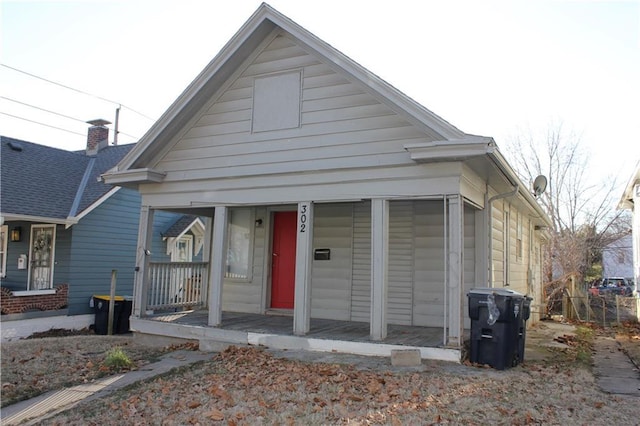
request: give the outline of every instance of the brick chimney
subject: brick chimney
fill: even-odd
[[[90,156],[94,156],[102,149],[108,146],[109,129],[105,126],[112,123],[102,119],[97,119],[86,122],[92,126],[88,130],[86,151],[86,155]]]

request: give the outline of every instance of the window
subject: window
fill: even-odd
[[[0,277],[5,277],[6,275],[7,245],[8,233],[8,225],[4,225],[0,227]]]
[[[185,234],[174,242],[175,246],[171,252],[171,262],[192,262],[193,254],[193,238],[190,234]]]
[[[229,278],[249,280],[250,276],[251,261],[252,213],[250,209],[234,209],[229,211],[228,238],[228,247],[225,277]]]

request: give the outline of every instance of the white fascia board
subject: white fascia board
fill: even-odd
[[[210,80],[223,66],[252,34],[265,19],[260,16],[265,14],[265,10],[272,10],[269,6],[263,3],[219,52],[152,126],[140,140],[118,164],[117,169],[125,171],[134,165],[137,160],[146,150],[178,116],[190,101],[191,102]]]
[[[425,161],[442,161],[463,160],[470,157],[485,155],[494,150],[496,145],[492,138],[479,136],[470,136],[462,139],[444,140],[420,143],[410,144],[405,145],[404,149],[410,153],[411,159],[418,162]]]
[[[522,182],[513,169],[499,151],[497,148],[488,153],[489,157],[500,171],[501,171],[506,179],[514,186],[518,186],[518,193],[536,213],[539,219],[543,221],[547,227],[552,227],[553,224],[548,216],[544,211],[526,185]]]
[[[101,176],[105,183],[113,185],[118,185],[134,183],[159,183],[163,181],[166,175],[166,173],[147,168],[140,169],[135,169],[119,171],[112,171]]]
[[[68,217],[67,220],[74,222],[67,226],[67,228],[74,224],[79,222],[83,218],[91,212],[114,194],[122,188],[120,187],[114,187],[84,210],[78,215],[74,217]]]
[[[324,59],[328,65],[338,67],[344,72],[360,82],[365,88],[381,95],[383,102],[392,107],[396,106],[415,120],[415,122],[423,125],[447,139],[454,139],[464,137],[465,133],[400,91],[341,52],[334,48],[287,17],[267,5],[263,4],[268,11],[266,17],[271,21],[294,37],[301,43]]]
[[[73,218],[66,218],[66,219],[26,215],[7,213],[0,213],[3,218],[4,222],[11,221],[20,221],[41,223],[54,224],[60,224],[68,226],[75,224],[78,221]]]

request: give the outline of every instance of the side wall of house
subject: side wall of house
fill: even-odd
[[[493,201],[491,209],[491,220],[492,256],[490,264],[492,271],[492,277],[493,287],[505,287],[533,298],[532,309],[537,313],[530,319],[535,323],[539,318],[537,306],[542,303],[542,266],[541,241],[538,230],[535,230],[534,225],[525,212],[515,203],[511,202],[507,199]]]
[[[112,269],[117,271],[116,284],[116,294],[122,296],[133,294],[133,286],[140,207],[140,197],[137,192],[127,189],[121,189],[82,219],[79,223],[73,226],[73,239],[70,252],[69,315],[93,313],[89,303],[94,294],[110,294]],[[157,211],[154,215],[154,223],[152,251],[152,260],[166,261],[166,248],[159,234],[179,217],[172,213]]]

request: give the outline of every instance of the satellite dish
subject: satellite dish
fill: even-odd
[[[534,196],[537,197],[541,195],[546,190],[547,184],[547,179],[544,175],[540,175],[535,178],[533,185]]]

